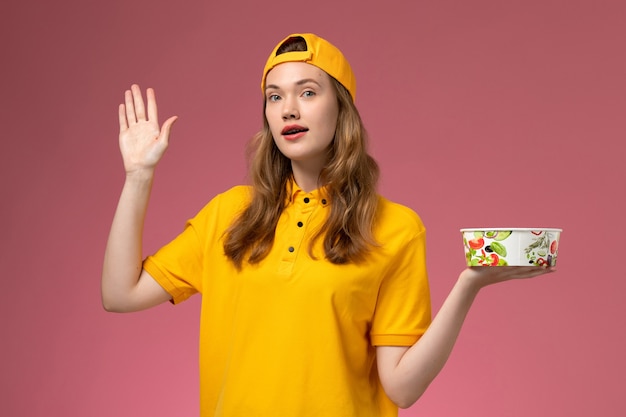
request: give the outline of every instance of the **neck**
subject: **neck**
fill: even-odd
[[[319,177],[321,172],[321,167],[308,166],[292,161],[292,170],[295,182],[304,192],[310,192],[315,190],[320,187],[319,181]]]

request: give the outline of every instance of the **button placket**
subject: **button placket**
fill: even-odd
[[[305,236],[311,224],[312,218],[318,210],[325,211],[330,203],[327,198],[322,198],[318,193],[305,193],[299,191],[293,195],[289,203],[285,214],[288,218],[287,223],[280,229],[283,234],[281,253],[283,253],[279,266],[278,272],[282,275],[287,276],[291,274],[293,267],[304,242]],[[324,216],[323,212],[317,215]],[[312,222],[317,224],[317,220]]]
[[[297,227],[292,235],[293,240],[287,248],[288,255],[286,256],[291,259],[295,258],[297,251],[302,243],[306,230],[305,223],[312,214],[316,207],[315,198],[310,196],[303,196],[300,203],[295,205],[296,211],[296,217],[301,219],[296,222]]]

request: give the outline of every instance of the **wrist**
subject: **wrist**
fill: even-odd
[[[484,286],[481,282],[475,275],[475,271],[469,268],[468,268],[460,273],[457,281],[457,285],[462,292],[470,296],[475,297]]]
[[[154,175],[154,168],[142,168],[138,169],[126,171],[126,181],[138,183],[147,182],[152,182]]]

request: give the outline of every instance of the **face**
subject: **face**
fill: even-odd
[[[299,62],[289,62],[278,65],[267,74],[265,95],[266,105],[265,115],[275,142],[280,151],[291,160],[294,171],[300,168],[317,175],[326,162],[326,151],[334,137],[339,109],[336,95],[330,76],[320,69],[310,64]]]

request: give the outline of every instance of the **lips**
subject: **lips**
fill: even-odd
[[[291,126],[286,126],[282,129],[281,134],[281,135],[286,136],[291,136],[306,132],[308,131],[308,128],[303,127],[298,125],[289,125]]]

